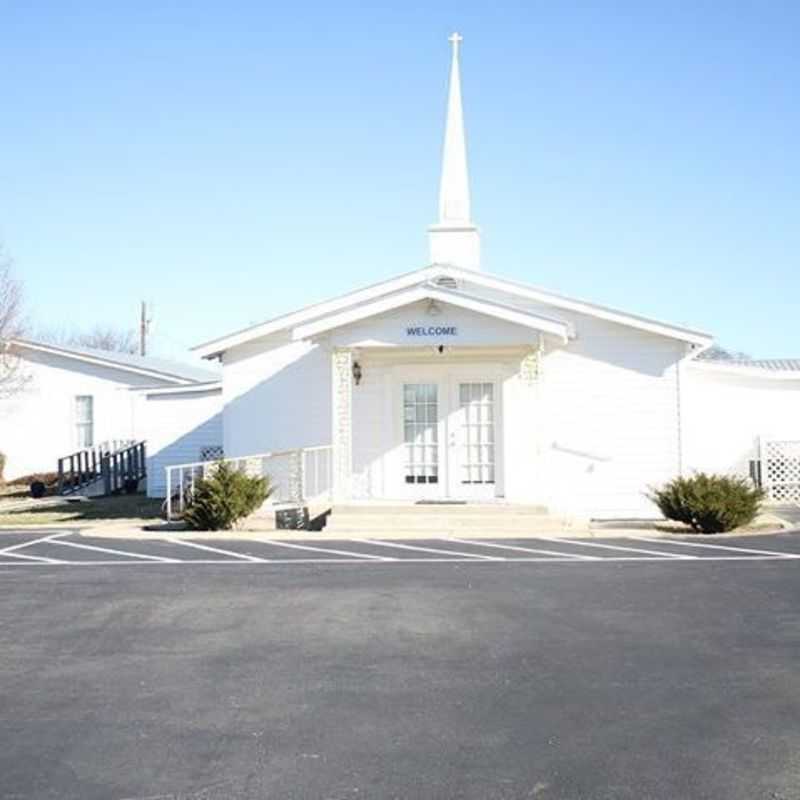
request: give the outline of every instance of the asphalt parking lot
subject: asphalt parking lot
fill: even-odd
[[[79,567],[155,565],[208,565],[267,564],[291,566],[295,564],[362,565],[376,562],[410,564],[425,562],[454,563],[518,561],[560,563],[669,561],[726,560],[780,560],[800,558],[800,546],[795,551],[793,539],[787,542],[773,537],[766,544],[759,537],[750,543],[739,539],[712,542],[694,537],[631,536],[598,540],[572,539],[563,536],[508,539],[455,538],[399,541],[370,538],[297,541],[274,540],[265,535],[244,540],[220,535],[219,539],[201,540],[173,537],[145,539],[121,539],[81,534],[78,530],[44,530],[0,533],[0,567],[23,568],[50,566]]]
[[[0,705],[0,797],[141,800],[421,798],[612,800],[652,799],[798,800],[800,793],[800,537],[793,534],[680,542],[645,538],[570,542],[552,539],[385,542],[374,540],[300,543],[133,541],[31,531],[0,534],[0,575],[2,598]]]

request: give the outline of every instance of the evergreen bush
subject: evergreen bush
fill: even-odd
[[[230,530],[236,523],[256,510],[273,493],[268,477],[252,477],[236,470],[226,462],[218,462],[207,477],[197,481],[194,490],[188,498],[188,503],[182,518],[193,530]]]
[[[657,505],[664,517],[687,524],[695,531],[705,533],[718,533],[732,530],[752,522],[758,514],[765,495],[762,489],[755,487],[747,478],[701,473],[688,477],[677,477],[660,488],[652,489],[648,496]]]
[[[6,457],[4,453],[0,452],[0,485],[3,485],[5,483],[4,476],[4,472],[6,461]]]

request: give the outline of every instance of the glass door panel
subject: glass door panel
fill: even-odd
[[[459,383],[459,418],[461,429],[459,439],[459,450],[458,456],[459,468],[458,481],[462,486],[485,485],[495,485],[495,428],[494,387],[493,383],[477,382]]]
[[[436,383],[404,383],[403,389],[404,461],[404,480],[406,484],[439,484],[439,443],[438,428],[439,414],[438,387]]]

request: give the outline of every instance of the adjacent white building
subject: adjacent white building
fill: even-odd
[[[682,391],[682,428],[688,469],[747,475],[762,469],[764,482],[771,485],[773,499],[800,503],[800,358],[739,361],[691,361],[688,365]]]
[[[164,474],[159,459],[188,460],[201,458],[201,444],[220,446],[219,407],[221,392],[218,373],[214,370],[154,358],[115,353],[89,348],[55,345],[23,339],[14,339],[9,344],[10,354],[16,362],[17,391],[0,400],[0,451],[6,455],[5,478],[12,479],[33,473],[55,471],[58,459],[80,450],[126,440],[147,440],[151,474]],[[148,404],[149,397],[168,397],[174,392],[185,398],[180,415],[164,414],[170,421],[161,420],[158,413],[167,405],[161,401]],[[197,448],[191,450],[186,446],[185,435],[198,427],[198,418],[207,413],[217,418],[217,429],[195,432]],[[216,406],[212,412],[195,398],[216,394]]]

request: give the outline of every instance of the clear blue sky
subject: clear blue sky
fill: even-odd
[[[42,325],[110,323],[134,327],[141,297],[155,302],[155,351],[173,357],[190,345],[326,297],[426,264],[425,228],[435,217],[449,53],[446,37],[455,28],[465,36],[462,62],[474,215],[483,232],[484,269],[572,295],[713,332],[724,345],[758,356],[800,356],[800,94],[800,3],[789,2],[402,2],[379,8],[360,3],[49,2],[1,0],[0,93],[0,236],[25,283],[31,318]]]

